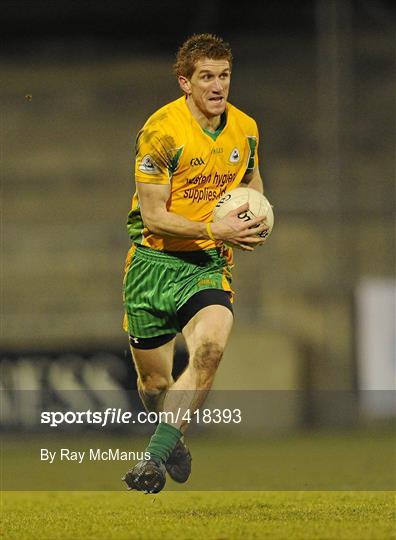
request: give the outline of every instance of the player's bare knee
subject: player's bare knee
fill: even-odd
[[[195,353],[192,358],[193,367],[197,372],[210,376],[214,375],[218,367],[220,362],[223,355],[224,349],[217,343],[213,341],[207,341],[198,347]]]
[[[140,386],[144,393],[149,396],[156,396],[168,390],[169,386],[170,386],[172,381],[164,376],[156,373],[152,374],[146,375],[140,377]]]

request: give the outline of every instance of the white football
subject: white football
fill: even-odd
[[[259,216],[266,216],[266,223],[268,226],[268,230],[261,233],[259,236],[267,240],[272,231],[274,223],[274,216],[272,207],[267,198],[256,190],[246,187],[239,188],[235,188],[224,195],[217,203],[213,211],[213,222],[219,221],[231,211],[241,206],[247,202],[249,203],[249,210],[239,213],[238,218],[242,220],[247,221]]]

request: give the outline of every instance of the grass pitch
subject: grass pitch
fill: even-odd
[[[134,492],[4,492],[2,496],[2,513],[4,517],[4,537],[10,539],[86,540],[93,539],[101,540],[202,539],[208,540],[259,539],[291,539],[295,540],[326,539],[387,540],[395,537],[395,501],[394,492],[165,492],[152,496]]]
[[[57,462],[52,465],[39,463],[39,450],[42,445],[82,448],[89,444],[93,447],[128,447],[125,438],[106,439],[97,435],[87,438],[58,438],[48,441],[40,437],[4,437],[2,465],[2,497],[3,537],[9,539],[72,540],[183,540],[247,540],[251,539],[290,540],[386,540],[396,538],[395,493],[395,453],[394,430],[305,434],[262,440],[205,439],[201,437],[189,439],[193,457],[193,473],[187,485],[177,485],[168,479],[164,492],[156,495],[128,492],[119,480],[130,464],[123,462],[87,462],[82,465]],[[145,440],[134,440],[130,447],[138,449],[144,448]]]

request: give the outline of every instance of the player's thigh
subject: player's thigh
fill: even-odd
[[[175,342],[175,337],[172,340],[159,347],[152,349],[138,349],[131,346],[132,355],[137,373],[140,379],[143,381],[150,377],[161,377],[171,382]]]
[[[222,305],[209,305],[197,312],[184,327],[182,332],[185,338],[188,350],[191,355],[204,346],[211,347],[218,350],[220,354],[224,351],[233,325],[233,314],[228,308]]]

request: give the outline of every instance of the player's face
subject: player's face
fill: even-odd
[[[189,82],[189,97],[191,97],[196,107],[208,118],[214,117],[220,115],[224,112],[229,91],[231,71],[228,60],[215,60],[206,58],[196,62],[196,68]]]

